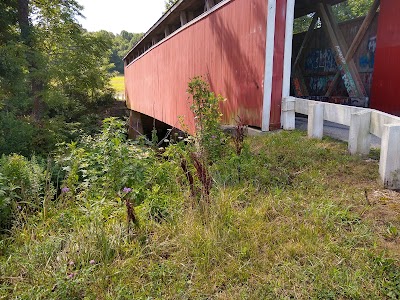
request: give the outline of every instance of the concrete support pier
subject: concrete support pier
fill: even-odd
[[[371,135],[370,136],[371,111],[362,111],[355,113],[351,114],[350,126],[348,147],[349,153],[352,155],[359,154],[364,155],[368,155],[370,151]]]
[[[141,115],[139,112],[133,111],[131,109],[130,113],[129,122],[129,126],[128,135],[130,139],[135,139],[141,135],[143,134],[143,127]]]
[[[288,97],[283,100],[282,106],[281,119],[282,128],[285,130],[294,130],[295,128],[295,99],[292,97]]]
[[[310,103],[308,109],[308,136],[311,138],[322,139],[323,135],[324,115],[324,104],[322,103]]]
[[[383,183],[385,188],[392,189],[400,189],[400,125],[396,124],[392,124],[390,125],[384,125],[383,130],[380,159],[379,172]]]

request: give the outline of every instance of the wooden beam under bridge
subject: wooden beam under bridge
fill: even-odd
[[[344,54],[348,50],[342,34],[331,12],[332,11],[327,8],[326,4],[320,3],[317,6],[319,14],[321,18],[324,30],[328,34],[331,45],[335,53],[335,59],[340,71],[340,73],[347,91],[350,97],[366,97],[366,93],[354,64],[348,64],[345,59]]]
[[[300,67],[298,65],[300,59],[301,59],[303,52],[305,52],[310,44],[309,41],[310,41],[316,25],[318,20],[318,16],[317,13],[315,13],[312,20],[298,53],[295,60],[292,68],[293,72],[292,80],[295,93],[296,97],[307,96],[309,95]]]
[[[375,0],[371,7],[362,24],[358,31],[356,36],[353,41],[349,49],[346,54],[345,58],[346,62],[348,62],[353,59],[354,55],[360,44],[365,34],[373,20],[380,5],[380,0]],[[340,76],[340,71],[338,71],[335,75],[334,79],[329,87],[327,92],[325,96],[329,97],[330,96],[331,96],[333,91],[336,87],[338,80]]]

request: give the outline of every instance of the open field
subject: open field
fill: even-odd
[[[210,167],[213,180],[209,206],[200,210],[196,200],[192,197],[179,164],[165,156],[161,160],[146,150],[110,151],[111,147],[121,147],[121,143],[110,139],[99,139],[88,142],[93,152],[95,143],[109,143],[101,158],[93,166],[104,163],[110,180],[105,182],[91,167],[91,161],[100,155],[81,150],[76,152],[83,164],[72,164],[72,169],[83,170],[87,176],[98,176],[73,188],[50,204],[46,217],[42,213],[28,217],[0,240],[0,299],[358,299],[400,299],[400,193],[384,190],[378,180],[378,162],[372,158],[351,157],[347,154],[346,145],[328,138],[319,141],[308,139],[302,131],[272,133],[261,137],[247,139],[247,144],[239,157],[229,153]],[[128,228],[126,224],[126,209],[121,195],[106,190],[132,171],[132,200],[144,199],[135,208],[141,226]],[[71,177],[68,182],[76,182],[77,177]]]
[[[111,80],[111,84],[114,89],[115,89],[117,93],[124,92],[125,88],[124,76],[122,74],[121,76],[117,76],[112,78]]]

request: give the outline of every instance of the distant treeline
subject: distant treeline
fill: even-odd
[[[103,33],[107,33],[111,39],[113,43],[112,42],[110,62],[114,65],[110,71],[112,72],[116,71],[122,74],[124,70],[123,58],[127,53],[140,39],[143,35],[143,33],[131,33],[124,30],[118,34],[114,34],[110,32],[102,31]]]

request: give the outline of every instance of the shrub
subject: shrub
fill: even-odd
[[[141,183],[144,178],[144,169],[151,159],[149,151],[138,148],[132,142],[127,140],[125,133],[125,123],[115,118],[109,118],[104,120],[102,133],[94,136],[82,136],[78,142],[74,142],[67,144],[59,150],[57,161],[67,173],[64,184],[77,193],[86,190],[89,186],[92,190],[97,189],[113,193],[117,193],[125,187],[140,187]]]
[[[3,231],[4,229],[8,229],[11,227],[12,215],[13,208],[12,205],[12,198],[14,198],[12,194],[12,192],[6,182],[6,178],[0,173],[0,231]],[[11,198],[10,196],[11,193]]]
[[[148,212],[146,218],[158,221],[172,218],[179,209],[180,193],[180,188],[176,181],[177,166],[167,161],[160,160],[152,149],[138,146],[135,142],[127,139],[124,122],[115,118],[104,119],[103,129],[100,134],[93,136],[83,136],[79,141],[64,145],[60,150],[56,163],[65,171],[66,175],[62,186],[68,187],[68,199],[74,198],[92,204],[96,203],[106,206],[117,206],[123,199],[128,200],[134,206],[144,205],[144,211]]]
[[[200,77],[194,77],[189,83],[187,92],[192,95],[193,103],[191,109],[195,117],[195,123],[196,129],[195,138],[197,149],[201,156],[205,158],[207,162],[212,162],[221,157],[223,152],[223,146],[225,142],[224,134],[221,128],[221,119],[222,115],[219,106],[220,102],[225,101],[221,95],[216,96],[212,91],[211,93],[209,84]]]
[[[0,223],[0,230],[10,229],[14,220],[16,220],[19,214],[32,213],[42,209],[44,201],[53,197],[55,191],[49,181],[49,173],[40,165],[35,157],[29,160],[19,155],[15,154],[10,156],[3,156],[0,160],[0,214],[1,218]]]
[[[7,155],[15,153],[28,157],[34,154],[43,157],[47,157],[49,153],[55,150],[57,144],[62,142],[71,140],[78,137],[78,123],[66,123],[64,117],[59,117],[44,119],[39,123],[35,123],[28,117],[18,117],[11,113],[0,112],[0,155],[3,154]]]
[[[29,156],[33,151],[31,143],[35,132],[35,127],[25,119],[17,118],[14,114],[10,113],[0,112],[0,154],[6,154],[17,153],[22,155]]]

